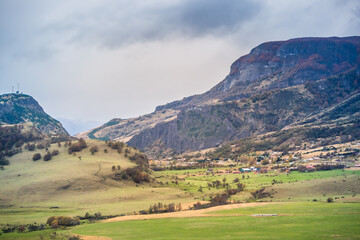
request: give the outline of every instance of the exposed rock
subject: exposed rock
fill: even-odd
[[[163,117],[159,117],[148,126],[137,127],[139,120],[133,119],[131,130],[126,133],[113,131],[107,126],[100,127],[102,132],[107,128],[109,132],[100,136],[107,136],[111,139],[124,140],[126,135],[128,144],[150,153],[155,149],[178,152],[183,152],[189,150],[198,150],[216,146],[234,140],[280,130],[285,127],[293,125],[336,105],[350,98],[359,92],[360,77],[360,37],[351,37],[341,38],[333,37],[331,38],[304,38],[264,43],[255,48],[248,54],[238,59],[232,64],[229,75],[221,82],[204,94],[191,96],[156,108],[155,112],[146,116],[154,116],[170,110],[173,115],[165,121]],[[358,108],[350,108],[347,114],[351,111]],[[115,123],[111,128],[117,128]]]
[[[0,125],[14,124],[31,123],[41,132],[46,135],[53,135],[70,136],[67,132],[63,127],[60,122],[56,120],[44,112],[42,108],[35,99],[28,95],[22,94],[5,94],[0,96]]]

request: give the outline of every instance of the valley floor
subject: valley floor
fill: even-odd
[[[337,239],[360,239],[360,203],[351,203],[289,202],[287,203],[263,203],[237,204],[216,207],[204,210],[182,212],[176,215],[168,214],[163,214],[148,218],[120,218],[108,220],[103,222],[89,225],[79,226],[71,232],[82,235],[83,239],[96,239],[83,236],[104,236],[97,240],[108,239],[218,239]],[[255,217],[254,214],[276,214],[276,216],[268,217]]]

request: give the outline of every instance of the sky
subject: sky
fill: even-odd
[[[228,73],[232,62],[263,42],[303,37],[358,36],[360,29],[360,0],[160,0],[0,0],[0,94],[8,93],[19,84],[21,91],[34,97],[48,114],[61,121],[71,134],[92,128],[113,118],[129,118],[153,112],[156,106],[206,91],[224,79]]]

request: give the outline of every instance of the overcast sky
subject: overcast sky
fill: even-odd
[[[20,84],[20,90],[34,97],[50,115],[58,119],[84,123],[89,122],[105,122],[115,117],[128,118],[152,112],[158,106],[191,95],[205,92],[225,78],[233,61],[245,54],[262,42],[312,36],[326,37],[360,35],[360,0],[148,0],[0,0],[0,94],[11,92],[11,87]]]

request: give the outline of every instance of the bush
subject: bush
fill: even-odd
[[[135,166],[137,167],[129,168],[128,168],[120,172],[115,172],[114,177],[115,180],[119,180],[123,179],[124,180],[131,179],[136,183],[146,182],[150,182],[151,181],[150,176],[146,171],[146,170],[139,166]],[[117,169],[120,170],[120,166],[118,165]]]
[[[33,162],[34,161],[40,160],[42,156],[41,155],[40,153],[35,153],[32,158]]]
[[[332,203],[334,201],[332,197],[329,197],[327,200],[328,203]]]
[[[49,218],[48,217],[47,224],[50,226],[57,222],[58,226],[73,226],[81,224],[79,218],[75,218],[67,216],[53,216]]]
[[[0,159],[0,165],[9,165],[9,160],[5,159]]]
[[[260,199],[268,197],[271,197],[271,194],[267,192],[265,192],[265,188],[261,188],[261,189],[256,190],[252,192],[251,191],[252,196],[256,199]]]
[[[29,144],[29,142],[26,146],[26,148],[30,151],[34,151],[35,149],[35,144]]]
[[[148,160],[146,155],[144,154],[135,153],[133,156],[129,157],[130,161],[131,161],[137,164],[138,165],[143,165],[148,166]]]
[[[74,152],[78,152],[85,148],[87,148],[87,146],[86,141],[82,138],[81,138],[77,141],[79,142],[73,143],[69,142],[69,151],[68,149],[69,153],[70,154]]]
[[[91,154],[94,155],[96,151],[97,153],[99,150],[97,146],[92,146],[90,149]]]
[[[50,152],[47,152],[44,156],[44,158],[43,156],[44,161],[48,161],[51,160],[52,156]]]
[[[217,205],[221,205],[226,204],[228,199],[230,198],[230,195],[226,193],[221,193],[223,194],[217,193],[219,194],[213,195],[209,198],[211,198],[211,203]]]
[[[37,149],[44,149],[45,147],[45,145],[41,143],[38,143],[37,145]]]
[[[53,150],[51,154],[53,156],[55,156],[59,154],[59,151],[57,150]]]

